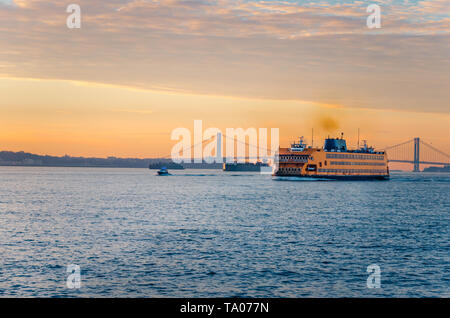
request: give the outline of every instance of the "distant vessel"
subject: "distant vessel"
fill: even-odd
[[[446,173],[450,173],[450,165],[447,165],[443,167],[429,167],[424,169],[423,172],[437,172]]]
[[[168,168],[176,170],[184,170],[184,168],[182,165],[172,162],[155,162],[157,163],[153,163],[149,164],[149,169],[159,169],[163,168],[163,167],[167,169]]]
[[[223,166],[223,171],[261,171],[261,167],[268,167],[269,165],[265,163],[260,162],[252,163],[239,163],[236,162],[232,163],[224,163]]]
[[[166,167],[162,167],[157,173],[161,176],[170,175],[170,174],[167,169]]]
[[[324,148],[319,148],[307,147],[302,137],[298,143],[293,143],[290,148],[279,148],[278,157],[278,162],[275,167],[273,176],[288,177],[303,177],[310,178],[350,180],[389,179],[389,174],[388,161],[386,152],[382,151],[375,151],[372,147],[368,147],[365,141],[363,147],[353,150],[348,149],[342,133],[341,138],[329,138],[325,139]]]

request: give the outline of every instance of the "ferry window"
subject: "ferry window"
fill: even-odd
[[[324,163],[326,167],[327,165],[327,161],[325,159]]]
[[[322,167],[322,162],[320,162],[319,165],[319,167]]]

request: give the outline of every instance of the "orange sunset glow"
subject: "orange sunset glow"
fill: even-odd
[[[170,139],[171,131],[179,126],[193,129],[193,120],[202,119],[204,128],[212,127],[279,128],[281,145],[286,145],[299,136],[311,140],[311,128],[315,131],[315,141],[320,144],[324,137],[344,132],[351,147],[356,145],[358,128],[371,145],[382,148],[420,136],[445,152],[450,152],[448,131],[450,122],[448,82],[450,74],[449,17],[439,13],[449,9],[448,1],[414,1],[414,5],[406,6],[395,2],[384,7],[383,28],[375,30],[367,29],[365,7],[353,0],[344,4],[330,1],[320,5],[290,2],[218,1],[211,4],[197,3],[191,7],[182,1],[109,1],[100,5],[98,1],[79,1],[83,23],[81,29],[67,29],[65,5],[59,1],[20,1],[0,2],[0,92],[0,149],[41,154],[104,157],[110,156],[143,158],[167,156],[175,142]]]

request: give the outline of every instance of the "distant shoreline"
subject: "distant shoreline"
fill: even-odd
[[[116,166],[89,166],[63,165],[26,165],[24,164],[20,165],[16,165],[0,164],[0,167],[33,167],[54,168],[113,168],[118,169],[122,168],[127,169],[148,169],[148,167],[136,167]]]
[[[432,166],[434,167],[428,167],[423,170],[423,172],[430,173],[430,172],[445,173],[450,173],[450,166],[438,167]]]
[[[149,169],[150,165],[160,164],[164,164],[169,166],[173,163],[171,159],[163,158],[127,158],[109,157],[105,158],[87,157],[58,156],[38,155],[21,151],[20,152],[6,151],[0,151],[0,167],[38,167],[93,168],[136,168]],[[222,164],[190,163],[181,165],[186,169],[222,169]],[[422,171],[426,173],[450,173],[450,165],[443,167],[427,167]],[[392,173],[399,172],[410,172],[399,170],[391,170]]]
[[[58,156],[40,155],[24,152],[0,151],[0,166],[22,166],[45,167],[94,167],[117,168],[148,168],[150,164],[159,162],[170,163],[171,159],[151,158],[146,158],[142,159],[138,158],[124,158],[110,157],[104,158],[86,157]]]
[[[127,158],[109,157],[105,158],[85,157],[60,156],[38,155],[24,152],[0,151],[0,166],[11,167],[63,167],[86,168],[128,168],[161,169],[156,166],[166,166],[170,169],[201,169],[222,169],[222,164],[192,163],[187,163],[180,165],[174,163],[171,159],[165,158]]]

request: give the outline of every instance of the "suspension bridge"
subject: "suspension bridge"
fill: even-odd
[[[391,146],[384,148],[387,153],[389,162],[408,163],[414,166],[413,172],[420,172],[420,165],[450,166],[450,156],[443,151],[440,150],[417,137],[410,140]],[[221,162],[228,162],[228,160],[235,161],[241,159],[245,161],[254,160],[270,160],[272,151],[259,145],[253,145],[243,141],[236,140],[237,143],[242,143],[248,149],[253,148],[257,149],[259,147],[260,152],[262,148],[266,155],[262,157],[259,152],[256,157],[247,156],[243,157],[233,156],[232,158],[222,157],[223,161]],[[201,142],[185,150],[189,152],[199,145],[203,145],[211,140],[202,140]],[[234,138],[223,135],[224,139],[232,138],[234,142]],[[221,141],[218,145],[218,149],[221,149]],[[168,155],[162,158],[169,158],[171,155]]]
[[[450,156],[442,151],[434,147],[428,143],[422,140],[418,137],[415,138],[402,143],[385,148],[386,153],[387,152],[389,161],[392,162],[409,163],[414,165],[414,172],[420,172],[420,164],[445,166],[450,165]]]

